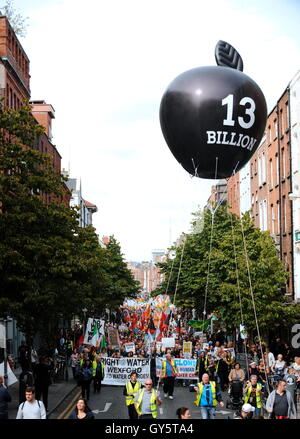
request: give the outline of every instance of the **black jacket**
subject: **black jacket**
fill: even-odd
[[[8,403],[11,402],[11,397],[6,388],[2,386],[0,386],[0,413],[1,415],[5,415],[8,414]]]

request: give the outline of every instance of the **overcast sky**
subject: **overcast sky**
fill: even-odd
[[[191,213],[207,202],[213,180],[193,178],[178,164],[165,143],[159,124],[159,107],[161,98],[169,83],[182,72],[198,66],[215,65],[214,54],[215,46],[219,39],[229,42],[238,50],[244,60],[244,72],[255,80],[264,92],[270,111],[300,66],[300,4],[298,0],[207,1],[201,0],[85,0],[14,0],[14,6],[25,16],[29,17],[29,26],[26,38],[19,38],[30,60],[31,86],[31,99],[43,99],[54,106],[56,118],[53,123],[53,141],[62,156],[62,167],[70,168],[71,176],[81,178],[84,198],[98,206],[93,222],[99,236],[114,234],[121,244],[126,260],[150,260],[152,249],[166,249],[181,233],[190,229]]]

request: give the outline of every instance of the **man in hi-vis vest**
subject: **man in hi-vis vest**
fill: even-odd
[[[196,405],[200,407],[202,419],[214,419],[215,415],[216,406],[217,406],[219,402],[221,406],[224,407],[224,402],[223,404],[221,393],[217,384],[215,381],[209,381],[209,376],[206,372],[202,377],[202,381],[194,388],[197,393],[197,397],[195,403]]]
[[[142,386],[141,382],[137,381],[138,376],[137,372],[133,371],[132,371],[130,375],[130,379],[126,382],[123,394],[125,397],[125,402],[128,408],[128,411],[129,419],[138,419],[138,415],[136,411],[134,403],[134,399],[141,388]]]
[[[172,358],[171,353],[168,352],[166,355],[166,359],[162,361],[162,366],[160,378],[163,379],[163,390],[165,398],[167,398],[169,394],[169,399],[173,399],[174,385],[177,374],[178,373],[177,368],[173,359]]]
[[[161,402],[158,396],[158,392],[152,388],[152,381],[150,378],[145,380],[145,388],[140,389],[134,401],[136,409],[140,419],[148,419],[157,418],[157,405],[161,405]]]

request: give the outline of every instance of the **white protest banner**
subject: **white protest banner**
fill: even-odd
[[[207,343],[203,343],[203,349],[209,349],[209,344]]]
[[[4,349],[5,347],[6,341],[5,326],[2,324],[0,324],[0,348]]]
[[[110,327],[106,330],[108,330],[108,339],[109,343],[112,347],[114,349],[118,349],[120,348],[120,344],[118,330],[115,328]]]
[[[7,361],[7,386],[10,386],[17,382],[19,381],[11,369],[9,364]],[[4,376],[4,363],[3,361],[0,365],[0,375]]]
[[[161,353],[162,347],[162,342],[156,342],[156,347],[157,353]]]
[[[192,342],[183,342],[183,357],[186,358],[191,358],[192,354]]]
[[[175,338],[171,337],[173,338],[162,338],[162,347],[164,348],[175,347]]]
[[[132,371],[137,372],[138,376],[138,380],[144,383],[146,379],[150,378],[150,359],[138,358],[109,358],[103,357],[101,361],[103,362],[104,366],[104,379],[101,384],[116,385],[125,385],[126,381],[130,379],[130,375]]]
[[[198,377],[195,372],[197,360],[193,359],[187,359],[175,358],[174,360],[176,367],[177,365],[178,374],[176,378],[177,379],[197,379]],[[161,371],[163,358],[156,358],[156,376],[160,376]]]
[[[124,348],[126,353],[131,352],[135,353],[135,343],[124,343]]]
[[[104,335],[104,324],[105,324],[104,320],[89,318],[88,321],[87,325],[84,339],[83,343],[92,345],[96,347],[100,346],[101,335]]]

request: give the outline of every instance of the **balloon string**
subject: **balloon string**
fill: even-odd
[[[204,328],[205,316],[206,318],[207,310],[207,302],[208,290],[210,271],[211,262],[212,242],[213,233],[214,225],[214,216],[217,210],[220,206],[224,200],[225,196],[228,192],[228,185],[229,177],[226,181],[226,191],[223,192],[223,196],[220,199],[215,207],[216,208],[211,208],[212,219],[211,224],[211,228],[210,245],[208,263],[208,268],[206,285],[205,294],[204,304],[203,315],[203,320],[202,327]],[[239,160],[236,164],[234,169],[233,169],[231,177],[234,175],[239,163]],[[218,157],[216,157],[216,161],[215,176],[217,175],[217,171]]]
[[[218,161],[218,157],[216,157],[216,161],[215,172],[215,179],[217,179],[217,175]]]

